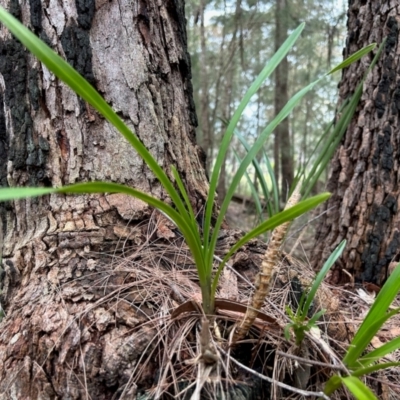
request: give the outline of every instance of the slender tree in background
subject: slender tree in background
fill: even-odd
[[[203,67],[199,69],[201,86],[200,117],[200,123],[202,135],[201,144],[206,156],[206,168],[208,175],[210,173],[213,157],[213,140],[214,138],[211,131],[210,122],[210,108],[209,103],[210,99],[209,94],[209,76],[207,67],[208,63],[207,40],[205,30],[205,16],[207,1],[205,0],[201,0],[199,12],[200,16],[200,40],[201,46],[200,59],[200,63]]]
[[[289,129],[289,119],[285,119],[275,130],[274,135],[274,172],[276,182],[281,182],[282,196],[282,200],[287,199],[288,190],[292,184],[294,171],[293,163],[292,148]],[[289,72],[288,59],[285,57],[275,72],[274,105],[274,111],[277,116],[289,99],[288,86],[288,76]],[[287,4],[287,0],[276,0],[275,9],[275,51],[278,50],[288,35],[288,20],[289,18]]]
[[[10,202],[0,210],[3,239],[1,246],[3,254],[2,305],[6,313],[0,339],[0,393],[17,399],[62,398],[111,399],[128,382],[134,365],[154,337],[154,332],[141,328],[132,334],[132,328],[140,322],[141,315],[124,297],[113,295],[113,291],[130,280],[129,274],[113,271],[105,256],[106,252],[118,252],[121,242],[132,251],[138,250],[147,238],[140,227],[152,212],[144,202],[116,194],[107,195],[53,196]],[[61,54],[101,92],[169,174],[171,164],[175,165],[186,184],[192,205],[198,212],[202,207],[208,186],[203,166],[199,160],[195,136],[196,119],[192,94],[189,57],[187,52],[183,1],[165,2],[132,0],[51,2],[2,0],[1,4]],[[0,181],[2,186],[58,186],[81,181],[104,180],[128,184],[166,200],[163,190],[145,164],[120,134],[37,61],[3,26],[0,31]]]
[[[220,117],[227,121],[231,118],[231,114],[233,106],[233,98],[235,74],[237,67],[237,63],[230,62],[224,72],[224,81],[225,79],[224,89],[219,96],[220,109],[222,113]],[[242,27],[243,22],[242,19],[242,0],[236,0],[233,24],[233,33],[229,44],[231,55],[232,53],[231,60],[238,55],[242,48],[242,34],[243,36]],[[220,202],[225,198],[227,183],[227,163],[228,155],[224,161],[220,173],[217,190]],[[221,128],[221,137],[222,137],[225,127],[222,123]],[[217,116],[214,111],[214,120]]]
[[[334,194],[326,206],[326,213],[322,219],[316,234],[317,243],[313,255],[314,266],[319,269],[322,261],[343,238],[347,239],[347,245],[342,258],[343,262],[338,266],[332,279],[337,282],[349,279],[343,270],[352,273],[357,280],[380,284],[390,272],[391,263],[400,261],[400,164],[400,90],[399,33],[400,7],[397,1],[355,0],[349,3],[347,28],[348,33],[344,55],[350,54],[372,42],[381,42],[387,36],[386,43],[377,66],[367,78],[359,107],[333,160],[327,189]],[[343,102],[353,91],[364,75],[367,66],[362,62],[358,62],[344,72],[340,85],[340,98]]]

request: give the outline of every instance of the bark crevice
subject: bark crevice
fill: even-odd
[[[344,53],[344,58],[372,42],[382,43],[383,37],[387,37],[387,42],[377,65],[367,78],[364,87],[364,91],[356,113],[333,160],[327,189],[334,194],[326,205],[326,216],[317,229],[317,243],[312,256],[314,267],[318,269],[342,239],[348,239],[348,244],[342,256],[343,262],[334,270],[333,281],[338,282],[348,279],[346,274],[340,273],[343,268],[355,275],[357,281],[365,281],[381,284],[387,276],[391,262],[400,261],[400,250],[395,248],[398,243],[400,220],[397,212],[400,200],[399,186],[400,154],[398,93],[400,81],[397,76],[399,65],[398,57],[399,47],[398,39],[400,7],[395,2],[383,3],[373,0],[365,1],[354,1],[348,13],[348,36]],[[371,54],[366,62],[362,60],[352,65],[344,71],[340,87],[340,102],[352,93],[364,74],[368,64],[372,58]]]

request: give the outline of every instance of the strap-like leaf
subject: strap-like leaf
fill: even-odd
[[[296,205],[273,216],[248,233],[233,246],[225,256],[219,266],[216,274],[214,278],[211,293],[215,292],[218,282],[220,274],[230,257],[242,246],[254,238],[284,223],[292,220],[316,207],[330,197],[330,193],[324,193],[302,201]]]
[[[305,24],[303,22],[297,29],[296,28],[273,56],[250,87],[243,98],[235,112],[227,128],[222,141],[220,147],[211,177],[209,193],[206,208],[204,228],[204,237],[209,237],[211,226],[212,213],[219,175],[223,163],[232,137],[235,129],[243,112],[253,96],[258,90],[262,84],[273,72],[295,43],[304,28]],[[205,247],[208,248],[208,243],[205,241]],[[209,253],[213,253],[212,249]]]
[[[381,328],[388,318],[399,311],[395,310],[389,313],[387,312],[390,306],[400,289],[400,264],[398,264],[378,294],[371,308],[357,332],[352,341],[343,360],[344,363],[351,368],[358,368],[358,358],[365,350],[372,339]]]
[[[376,349],[372,351],[360,358],[360,360],[359,360],[362,365],[367,366],[380,359],[393,352],[397,351],[400,347],[400,337],[396,337],[398,338],[393,339]]]
[[[304,321],[307,316],[310,306],[315,296],[318,289],[326,275],[332,266],[341,255],[346,245],[346,240],[343,240],[335,250],[331,254],[317,275],[314,281],[310,291],[307,295],[305,303],[301,310],[301,320]]]
[[[361,381],[357,378],[352,376],[348,376],[350,377],[341,378],[342,383],[343,383],[356,398],[358,400],[378,400],[377,398],[369,388]]]
[[[357,61],[365,55],[372,51],[376,46],[378,44],[374,43],[371,43],[373,44],[368,45],[354,53],[341,63],[332,69],[327,75],[331,74],[347,67],[356,61]]]

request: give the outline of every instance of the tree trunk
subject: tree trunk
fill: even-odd
[[[319,268],[330,253],[343,238],[348,242],[340,264],[333,275],[333,282],[340,282],[348,277],[341,271],[345,269],[356,277],[358,281],[381,283],[387,275],[391,262],[400,260],[399,174],[400,150],[399,120],[400,110],[399,41],[400,6],[397,1],[354,0],[349,2],[348,21],[348,35],[344,52],[345,57],[372,42],[381,43],[385,36],[387,41],[378,63],[364,84],[364,90],[359,106],[333,159],[328,186],[333,195],[326,205],[327,212],[324,216],[317,231],[317,244],[312,256],[315,267]],[[340,86],[340,97],[341,101],[352,94],[362,78],[373,55],[345,69]]]
[[[274,171],[276,182],[279,184],[281,177],[281,200],[285,201],[288,196],[288,190],[293,180],[293,162],[289,129],[289,119],[287,118],[275,129],[274,138],[274,163],[275,161]],[[275,71],[275,114],[277,116],[288,101],[288,61],[286,56]],[[288,20],[286,0],[277,0],[275,14],[275,50],[277,51],[286,39],[288,31]]]
[[[130,332],[141,318],[135,308],[112,294],[119,281],[127,282],[107,264],[107,252],[117,252],[122,243],[134,253],[145,241],[140,222],[149,218],[152,210],[143,202],[117,194],[105,195],[53,196],[10,202],[0,210],[3,238],[2,305],[7,315],[1,326],[0,346],[0,399],[74,398],[114,399],[130,378],[133,366],[152,339],[152,334],[145,330]],[[183,0],[156,1],[126,0],[29,1],[1,0],[0,3],[61,54],[93,84],[138,136],[169,174],[171,165],[175,165],[185,183],[196,212],[202,208],[208,187],[203,165],[199,160],[195,137],[196,118],[192,94],[189,57],[187,51]],[[2,27],[0,33],[0,186],[59,186],[81,181],[105,180],[128,184],[168,201],[163,189],[140,158],[116,130],[37,61]]]
[[[224,72],[224,89],[222,93],[216,92],[216,95],[221,103],[220,108],[224,120],[229,121],[233,117],[231,108],[233,103],[232,94],[234,87],[234,80],[236,65],[234,62],[229,62]],[[233,59],[237,53],[238,43],[238,32],[240,28],[240,24],[242,12],[242,0],[236,0],[233,31],[232,38],[229,45],[231,49],[231,53],[229,60]],[[226,196],[227,188],[227,169],[228,155],[226,155],[221,167],[217,189],[219,203],[222,204]],[[220,142],[222,142],[226,128],[223,124],[221,127],[221,135]]]
[[[210,176],[213,160],[214,137],[211,129],[210,116],[209,74],[208,65],[209,67],[207,52],[206,34],[205,31],[204,18],[206,10],[206,0],[201,0],[200,5],[200,40],[201,46],[200,61],[201,65],[200,72],[201,89],[200,106],[200,125],[202,136],[202,147],[206,155],[206,171]]]

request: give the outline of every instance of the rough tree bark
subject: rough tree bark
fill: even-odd
[[[399,212],[400,152],[400,63],[398,55],[400,51],[399,39],[400,6],[398,1],[354,0],[349,2],[348,19],[348,35],[344,52],[345,57],[366,45],[375,42],[380,43],[387,36],[387,42],[377,65],[364,84],[364,91],[357,111],[333,160],[327,189],[334,194],[326,206],[327,211],[317,231],[317,244],[312,256],[315,267],[319,268],[328,255],[341,240],[346,238],[348,243],[342,258],[342,263],[338,265],[333,276],[335,283],[347,278],[341,271],[345,269],[351,273],[360,281],[379,283],[386,277],[391,263],[400,261],[400,216]],[[340,97],[342,101],[353,92],[363,76],[372,56],[367,60],[362,60],[344,71],[340,86]]]
[[[1,326],[0,343],[0,399],[74,398],[111,399],[130,377],[132,366],[150,340],[149,335],[129,332],[140,319],[134,308],[107,295],[114,289],[100,288],[97,283],[101,277],[109,276],[111,287],[117,283],[102,259],[105,252],[114,251],[121,239],[135,251],[143,242],[139,223],[150,216],[151,210],[141,201],[114,194],[110,195],[54,196],[8,203],[0,209],[3,243],[2,305],[7,315]],[[132,127],[167,172],[171,164],[176,166],[186,184],[195,210],[201,210],[208,186],[195,138],[196,121],[190,77],[190,62],[187,50],[183,0],[119,0],[31,1],[1,0],[0,3],[62,55],[100,91],[128,125]],[[97,113],[50,73],[13,38],[5,28],[0,28],[0,186],[58,186],[80,181],[105,180],[128,184],[168,201],[161,187],[143,162],[122,137]]]

